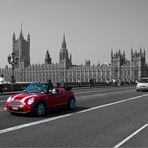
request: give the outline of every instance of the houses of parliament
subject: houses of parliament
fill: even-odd
[[[30,35],[29,33],[26,40],[24,37],[21,29],[18,39],[16,39],[15,33],[13,33],[12,42],[12,51],[18,59],[18,61],[16,65],[15,66],[14,73],[16,81],[17,82],[47,82],[48,79],[52,79],[53,82],[62,82],[60,81],[68,82],[90,82],[91,78],[95,82],[105,82],[106,80],[111,81],[112,79],[119,80],[117,79],[126,80],[130,80],[134,82],[134,81],[139,80],[143,77],[148,76],[148,66],[146,63],[146,54],[145,50],[140,48],[138,51],[136,50],[131,49],[131,58],[130,60],[126,59],[125,53],[123,50],[123,52],[119,50],[115,52],[111,51],[111,59],[110,63],[106,64],[91,65],[91,61],[87,60],[84,65],[73,65],[72,62],[72,56],[68,51],[65,36],[64,34],[63,39],[61,46],[61,48],[59,51],[59,62],[57,63],[52,63],[52,59],[50,55],[48,49],[45,55],[44,64],[31,64],[30,61]],[[12,70],[7,65],[5,68],[1,68],[0,71],[1,74],[4,74],[5,78],[7,81],[11,81]]]

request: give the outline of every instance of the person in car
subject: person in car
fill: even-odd
[[[65,88],[65,83],[62,81],[60,84],[61,89],[62,88]]]

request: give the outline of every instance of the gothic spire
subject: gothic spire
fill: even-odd
[[[65,43],[65,32],[63,36],[63,40]]]
[[[21,29],[20,36],[18,37],[23,38],[22,29],[23,24],[21,22]]]
[[[20,33],[22,36],[22,30],[23,24],[21,22],[21,29]]]
[[[15,32],[13,32],[13,40],[15,40]]]
[[[65,32],[63,36],[62,49],[66,49],[66,45],[65,36]]]
[[[51,60],[50,55],[48,50],[46,51],[45,60],[45,64],[51,64]]]

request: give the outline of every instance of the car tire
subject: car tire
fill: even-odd
[[[35,114],[40,117],[45,115],[46,111],[46,107],[44,103],[38,103],[36,106],[35,110]]]
[[[68,109],[73,110],[76,108],[76,101],[74,97],[70,98],[70,99],[68,103]]]

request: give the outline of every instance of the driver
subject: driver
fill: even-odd
[[[53,84],[50,78],[48,81],[48,88],[49,92],[51,92],[53,88]]]

